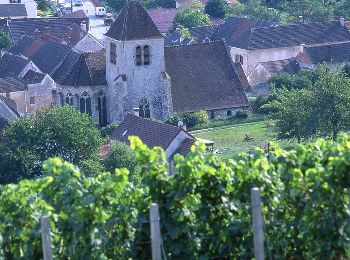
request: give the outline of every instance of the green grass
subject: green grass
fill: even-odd
[[[296,144],[292,142],[277,140],[274,126],[270,126],[271,121],[267,120],[264,121],[248,123],[243,123],[230,126],[218,127],[209,129],[205,129],[191,132],[195,137],[207,139],[215,142],[214,146],[214,150],[218,150],[218,154],[223,158],[226,159],[230,158],[233,154],[240,152],[248,152],[258,147],[263,143],[267,143],[272,141],[279,144],[282,148],[291,148]],[[244,140],[246,134],[254,139],[248,142]]]

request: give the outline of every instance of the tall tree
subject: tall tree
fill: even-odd
[[[12,42],[10,37],[8,33],[1,30],[0,31],[0,50],[9,50],[12,46]]]
[[[17,121],[11,122],[0,136],[0,183],[15,182],[24,178],[33,178],[41,175],[42,162],[51,157],[60,157],[70,162],[75,163],[86,169],[92,170],[99,167],[99,158],[98,149],[102,142],[99,130],[95,127],[91,118],[86,114],[82,114],[74,108],[69,106],[55,107],[39,111],[36,115],[31,118],[22,118]]]
[[[187,4],[182,7],[181,11],[176,14],[174,22],[175,27],[179,26],[180,25],[186,28],[196,27],[199,26],[208,25],[210,24],[210,20],[208,15],[204,13],[204,9],[201,3],[193,2],[193,3]]]
[[[210,0],[206,3],[205,8],[205,13],[211,16],[216,17],[222,19],[224,18],[227,10],[227,4],[225,0]]]

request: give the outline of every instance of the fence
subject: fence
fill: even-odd
[[[265,258],[264,253],[264,226],[263,219],[261,211],[261,205],[260,190],[257,188],[251,188],[251,199],[252,221],[253,230],[254,238],[254,256],[256,260],[262,260]],[[150,243],[152,251],[152,260],[156,260],[167,259],[165,251],[161,234],[160,224],[159,209],[158,204],[152,202],[149,212],[151,239]],[[50,230],[50,224],[49,220],[47,216],[42,216],[40,219],[42,239],[43,255],[43,260],[52,260],[52,248]]]

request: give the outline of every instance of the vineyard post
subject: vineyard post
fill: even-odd
[[[158,203],[153,203],[151,204],[150,213],[150,218],[151,234],[152,254],[152,260],[161,260],[161,237],[160,230],[159,213]]]
[[[256,260],[263,260],[264,258],[264,239],[263,222],[261,210],[261,203],[260,192],[259,188],[252,188],[251,190],[252,212],[253,220],[254,242],[254,255]]]
[[[42,239],[43,255],[43,259],[46,260],[52,260],[51,242],[50,233],[50,225],[49,218],[46,216],[42,216],[41,218],[40,216],[41,229]]]

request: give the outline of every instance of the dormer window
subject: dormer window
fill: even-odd
[[[116,64],[116,44],[111,42],[110,45],[110,62],[114,64]]]
[[[136,52],[135,61],[137,66],[141,66],[142,64],[142,50],[140,46],[137,46],[136,48]]]
[[[148,44],[147,46],[146,44],[143,48],[144,64],[145,65],[149,65],[150,63],[150,52]]]

